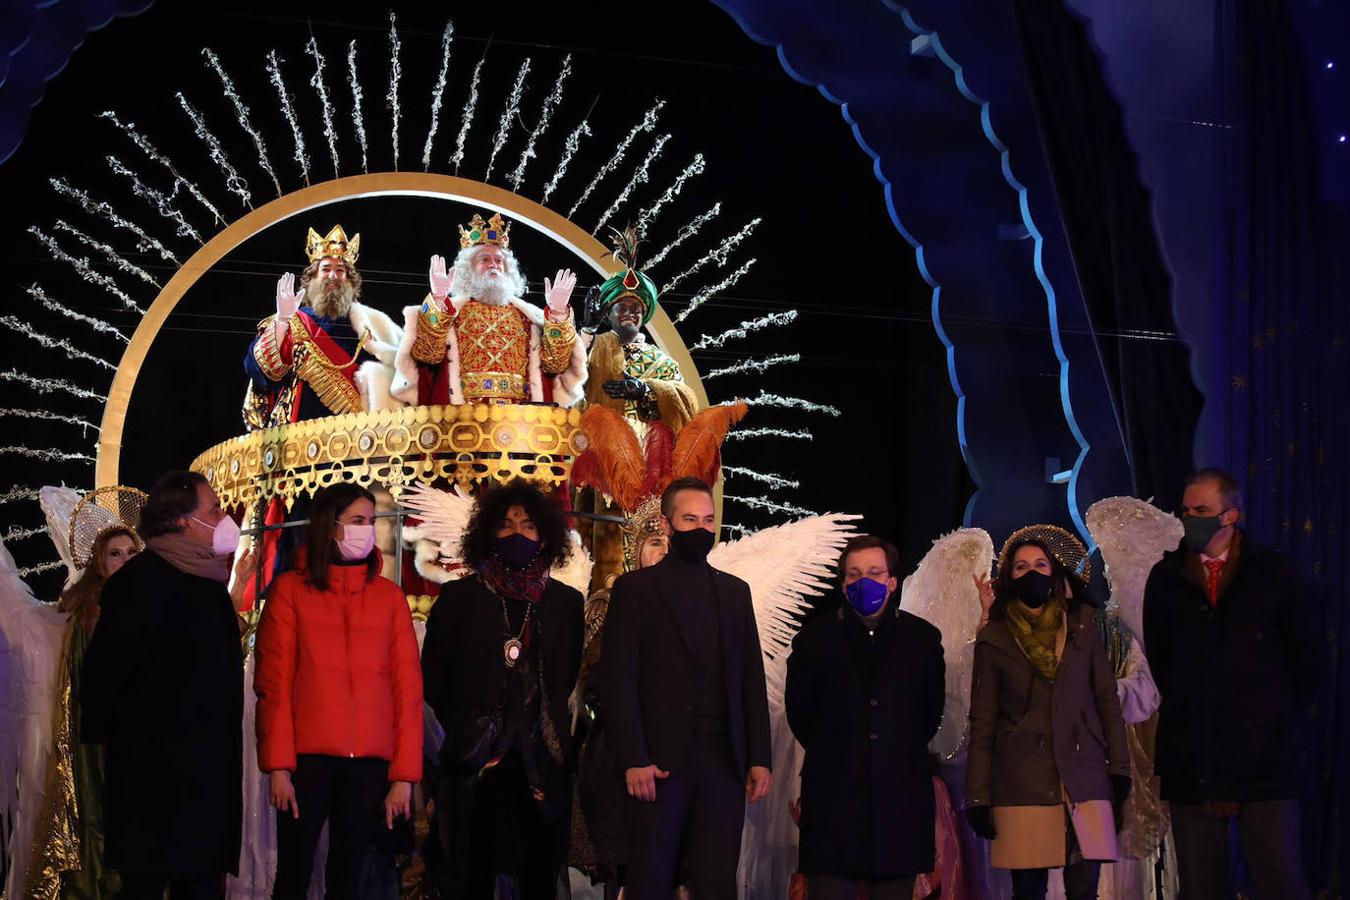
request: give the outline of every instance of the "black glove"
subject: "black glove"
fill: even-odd
[[[992,808],[988,806],[967,807],[965,811],[969,824],[976,835],[986,840],[992,841],[997,836],[993,821]]]
[[[602,386],[608,396],[615,399],[634,400],[641,400],[646,398],[652,391],[651,387],[639,379],[628,377],[621,380],[605,381]]]
[[[1115,828],[1119,833],[1123,822],[1125,802],[1129,795],[1132,787],[1132,781],[1130,777],[1125,775],[1111,775],[1112,795],[1111,801]]]

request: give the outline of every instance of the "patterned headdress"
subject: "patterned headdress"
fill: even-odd
[[[1024,542],[1033,542],[1043,545],[1061,565],[1085,584],[1091,579],[1091,566],[1088,552],[1081,540],[1063,528],[1047,524],[1036,524],[1023,527],[1008,537],[999,553],[997,568],[1001,572],[1005,559],[1014,547]]]
[[[607,313],[613,305],[628,297],[638,299],[644,306],[643,325],[649,324],[658,307],[658,289],[652,280],[637,269],[637,249],[639,237],[636,227],[630,226],[621,231],[611,228],[615,259],[625,266],[625,271],[612,276],[600,285],[600,308]]]
[[[92,563],[94,547],[105,534],[118,529],[129,529],[134,533],[139,526],[147,495],[140,490],[122,486],[97,488],[82,497],[71,516],[69,532],[69,544],[71,559],[76,569],[84,569]]]
[[[337,258],[354,267],[358,258],[360,242],[360,233],[356,234],[349,239],[341,225],[335,225],[326,236],[320,236],[312,227],[308,231],[306,245],[307,258],[310,263],[326,258]]]
[[[467,249],[471,247],[489,244],[497,246],[502,250],[508,250],[510,241],[509,235],[511,223],[502,219],[501,213],[495,213],[485,222],[480,214],[475,214],[467,227],[460,226],[460,249]]]

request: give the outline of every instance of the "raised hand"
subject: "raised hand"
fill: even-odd
[[[993,604],[995,598],[993,589],[988,574],[981,574],[973,576],[980,598],[981,606],[984,613],[987,616]]]
[[[295,276],[291,273],[287,273],[278,280],[276,295],[276,310],[278,323],[287,322],[297,313],[302,301],[303,294],[295,289]]]
[[[443,256],[433,255],[430,262],[429,276],[430,292],[437,300],[444,302],[449,295],[454,277],[454,268],[447,270],[446,261]]]
[[[569,270],[564,269],[557,272],[553,280],[544,279],[544,289],[546,302],[550,318],[556,321],[566,321],[571,294],[576,284],[576,275]]]
[[[627,378],[620,380],[605,381],[601,386],[607,395],[613,399],[634,400],[639,400],[648,396],[652,391],[651,387],[641,380],[633,378]]]

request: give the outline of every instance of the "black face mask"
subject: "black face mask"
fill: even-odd
[[[1023,604],[1032,609],[1037,609],[1045,605],[1053,591],[1055,581],[1052,576],[1035,570],[1029,570],[1024,574],[1012,580],[1011,585],[1012,592]]]
[[[697,563],[705,561],[715,543],[715,534],[701,527],[685,531],[673,531],[670,536],[670,546],[672,551],[678,558],[687,563]]]
[[[538,556],[541,548],[540,542],[531,539],[522,534],[517,533],[497,538],[496,547],[497,556],[511,569],[523,569],[529,567]]]

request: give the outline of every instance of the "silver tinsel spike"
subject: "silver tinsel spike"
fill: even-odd
[[[172,197],[143,183],[137,175],[114,156],[108,155],[105,159],[113,173],[131,181],[132,193],[152,206],[162,216],[175,224],[175,232],[178,237],[189,239],[199,243],[203,242],[201,235],[190,225],[183,213],[173,205]]]
[[[123,343],[129,343],[129,338],[118,329],[109,323],[97,318],[74,311],[50,298],[36,282],[28,287],[26,292],[50,311],[87,325],[98,332],[113,335]]]
[[[141,268],[123,258],[110,245],[100,242],[61,219],[57,219],[53,224],[53,230],[69,234],[86,246],[97,251],[104,256],[106,260],[125,273],[133,275],[148,284],[157,288],[162,287],[157,279]]]
[[[38,495],[38,489],[24,486],[13,485],[8,491],[0,493],[0,505],[15,502],[33,500],[37,499]]]
[[[390,78],[389,87],[386,97],[386,105],[391,112],[392,122],[391,132],[394,170],[398,172],[399,160],[399,129],[401,110],[398,91],[402,73],[401,64],[401,44],[397,29],[396,16],[393,10],[389,10],[390,30],[389,36],[390,48]]]
[[[167,261],[180,265],[179,259],[160,242],[145,232],[142,228],[117,214],[108,203],[94,200],[90,195],[61,178],[50,178],[49,182],[57,193],[78,202],[87,213],[104,219],[114,226],[131,232],[137,238],[137,249],[142,252],[154,251]]]
[[[582,137],[591,137],[592,133],[587,120],[583,120],[566,139],[564,150],[554,174],[546,186],[541,201],[546,204],[548,200],[569,167],[578,149]]]
[[[70,358],[88,361],[112,371],[116,371],[117,367],[98,357],[78,349],[63,338],[55,338],[40,332],[27,323],[14,316],[0,316],[0,324],[14,332],[22,334],[47,349],[60,350]]]
[[[319,48],[316,40],[312,35],[305,47],[305,51],[315,62],[315,71],[309,82],[320,100],[324,135],[330,154],[335,178],[340,177],[340,163],[337,148],[337,136],[334,124],[332,107],[324,78],[326,61]]]
[[[813,434],[807,429],[754,428],[749,429],[735,429],[728,432],[726,436],[726,440],[746,440],[764,438],[776,438],[792,440],[802,440],[809,441],[813,440]]]
[[[356,58],[357,45],[355,39],[349,43],[347,59],[348,67],[348,81],[352,96],[352,116],[354,128],[361,154],[362,173],[368,173],[367,148],[367,140],[363,117],[362,107],[363,93],[358,76]]]
[[[738,502],[751,508],[766,511],[771,513],[795,516],[815,516],[819,513],[788,503],[775,501],[765,497],[744,497],[723,493],[724,499]]]
[[[725,367],[714,369],[701,376],[704,381],[726,375],[750,373],[759,374],[776,365],[799,363],[801,359],[801,354],[777,354],[758,359],[749,358]]]
[[[0,370],[0,380],[8,381],[22,384],[40,393],[64,392],[78,398],[105,402],[108,398],[104,395],[77,386],[63,380],[37,377],[11,369],[9,370]]]
[[[506,179],[512,184],[514,192],[519,192],[528,161],[536,156],[535,149],[538,138],[544,134],[551,123],[553,113],[561,101],[566,81],[571,73],[571,53],[563,58],[558,76],[551,92],[544,100],[536,127],[531,131],[516,168]]]
[[[836,417],[841,416],[840,409],[829,405],[820,404],[798,398],[781,396],[761,391],[758,396],[744,401],[750,406],[771,407],[821,413],[831,416]]]
[[[691,178],[704,173],[706,166],[703,154],[697,153],[691,162],[653,205],[640,213],[638,218],[637,225],[639,234],[643,233],[663,208],[677,196],[686,182]]]
[[[758,261],[752,258],[726,277],[717,283],[704,288],[694,294],[688,303],[674,319],[674,323],[680,323],[719,292],[726,290],[735,285],[753,266]]]
[[[240,125],[252,140],[259,157],[259,164],[273,182],[278,198],[283,193],[277,176],[270,162],[262,136],[252,124],[250,112],[236,91],[233,83],[214,52],[208,48],[203,48],[203,54],[210,68],[214,70],[221,82],[224,93],[232,104]]]
[[[0,446],[0,454],[18,455],[47,462],[80,461],[96,462],[95,458],[85,454],[46,449],[34,448],[23,445]]]
[[[637,168],[629,182],[611,205],[600,218],[593,230],[592,234],[598,234],[608,221],[629,198],[635,189],[649,180],[649,172],[651,164],[658,158],[664,147],[671,137],[670,133],[659,137],[648,154]]]
[[[48,421],[59,422],[76,426],[86,431],[91,430],[96,432],[100,431],[100,427],[91,422],[79,417],[64,415],[45,410],[33,410],[6,408],[0,408],[0,417],[34,419]],[[1,498],[0,502],[4,502]]]
[[[517,118],[526,80],[531,66],[531,59],[527,57],[523,62],[503,110],[494,139],[483,181],[489,181],[496,157],[508,138],[510,126]]]
[[[738,538],[743,537],[747,537],[755,533],[756,530],[737,524],[723,524],[722,528],[726,530],[731,535]]]
[[[645,262],[643,266],[644,270],[649,272],[656,265],[665,259],[667,255],[689,239],[696,235],[705,224],[721,213],[720,201],[715,203],[708,211],[696,217],[680,229],[673,241]]]
[[[433,91],[431,105],[431,120],[424,146],[422,162],[424,171],[429,171],[434,141],[439,129],[439,117],[443,102],[447,80],[451,46],[453,35],[453,22],[447,21],[441,40],[441,64]]]
[[[716,336],[701,335],[700,339],[688,348],[692,352],[718,348],[730,341],[744,338],[750,333],[772,327],[781,327],[794,322],[798,315],[798,310],[789,310],[781,312],[768,314],[759,318],[742,322],[739,326],[727,330]]]
[[[305,185],[310,186],[309,163],[305,141],[292,104],[290,96],[286,89],[280,67],[280,60],[276,51],[272,50],[267,54],[265,67],[271,83],[277,92],[281,110],[293,137],[294,151],[294,158],[300,168]]]
[[[111,278],[95,271],[87,258],[73,256],[62,249],[53,238],[35,226],[29,226],[27,230],[37,238],[55,258],[68,263],[87,281],[100,286],[119,299],[126,307],[143,315],[145,311],[131,297],[121,290]]]
[[[568,213],[568,218],[572,218],[578,209],[591,195],[602,180],[619,167],[634,139],[641,133],[650,133],[654,130],[665,101],[658,98],[653,105],[645,114],[639,125],[625,135],[610,158],[596,173],[579,198]]]
[[[136,145],[148,158],[164,167],[175,179],[175,192],[180,186],[184,189],[211,213],[217,224],[223,225],[227,224],[219,211],[193,182],[182,176],[169,159],[158,151],[145,136],[138,131],[134,123],[123,123],[113,111],[104,111],[99,117],[111,122],[132,140]]]
[[[771,473],[764,473],[746,468],[723,465],[722,472],[735,476],[742,476],[765,484],[771,489],[796,489],[800,487],[800,481],[787,478]]]
[[[21,528],[17,526],[12,526],[3,536],[3,540],[7,544],[43,534],[47,532],[47,528],[45,525],[31,528]]]
[[[181,107],[192,123],[196,134],[206,145],[212,161],[219,167],[224,178],[227,191],[236,195],[247,208],[252,209],[251,192],[244,180],[234,168],[227,157],[219,140],[207,127],[201,114],[189,104],[184,95],[180,91],[176,96]]]
[[[713,250],[696,261],[689,267],[675,276],[660,290],[664,293],[672,290],[686,279],[710,264],[715,264],[719,267],[725,266],[732,251],[749,237],[763,220],[757,217],[749,222],[738,231],[722,241]]]
[[[62,561],[56,560],[27,567],[17,570],[16,574],[21,578],[25,578],[51,571],[64,568],[66,564]]]
[[[476,64],[471,78],[469,92],[461,118],[461,123],[457,138],[456,152],[449,158],[449,163],[453,165],[457,175],[464,157],[467,140],[475,113],[482,70],[486,61],[486,56],[482,56]]]

